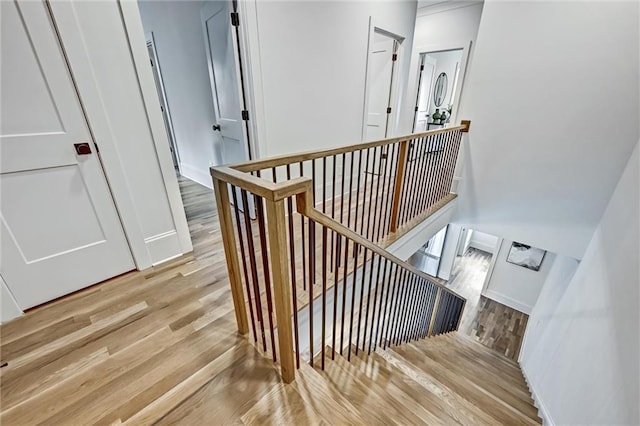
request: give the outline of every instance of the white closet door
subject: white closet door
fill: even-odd
[[[48,10],[43,2],[17,2],[2,1],[1,6],[1,49],[0,162],[1,275],[23,310],[130,270],[135,266],[94,145],[88,128]],[[82,144],[79,154],[74,144]]]

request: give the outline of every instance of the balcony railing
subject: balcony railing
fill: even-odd
[[[241,334],[251,333],[256,346],[281,364],[283,381],[291,382],[302,359],[312,363],[316,352],[322,352],[322,368],[326,345],[350,358],[351,351],[370,350],[456,330],[466,301],[444,286],[439,279],[426,275],[384,250],[384,246],[456,197],[450,191],[462,134],[469,129],[466,124],[434,131],[326,150],[253,161],[234,166],[211,168],[238,329]]]

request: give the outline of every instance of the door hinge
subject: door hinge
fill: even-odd
[[[231,15],[231,22],[232,26],[238,27],[239,25],[239,14],[236,12],[231,12],[230,17]]]
[[[424,65],[421,65],[420,68],[421,71],[425,70],[424,69]]]
[[[150,59],[151,66],[153,67],[154,65],[153,61],[154,60]]]
[[[393,54],[392,55],[392,61],[396,61],[397,59],[397,54],[395,53]]]
[[[392,110],[391,106],[390,108],[389,106],[387,109],[387,114],[390,114]]]
[[[415,106],[415,110],[413,111],[417,112],[419,110],[418,106]]]
[[[247,121],[249,120],[249,114],[248,110],[242,110],[241,114],[242,116],[242,120]]]
[[[96,154],[97,152],[99,155],[100,151],[99,147],[97,143],[97,142],[94,141],[94,145],[96,150]]]
[[[164,112],[164,108],[161,104],[160,106],[161,112],[165,113]]]

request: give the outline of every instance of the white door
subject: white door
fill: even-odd
[[[1,63],[0,148],[2,155],[0,166],[1,274],[22,309],[34,306],[130,270],[135,267],[88,128],[47,9],[42,2],[15,2],[3,1],[1,5]],[[86,144],[77,149],[88,154],[79,155],[73,144]]]
[[[418,90],[416,111],[414,132],[423,132],[427,130],[427,126],[428,118],[430,113],[429,109],[430,101],[435,73],[436,60],[426,55],[423,55],[419,80],[420,82]]]
[[[244,126],[242,119],[242,107],[240,99],[239,69],[238,65],[235,35],[231,26],[229,5],[228,1],[211,1],[205,3],[201,11],[212,92],[216,117],[212,118],[214,129],[221,134],[222,158],[224,164],[231,164],[243,162],[249,159]]]
[[[393,58],[396,48],[396,40],[392,38],[374,31],[371,48],[369,52],[368,85],[367,115],[366,132],[366,141],[370,141],[383,139],[387,137],[389,116],[388,109],[390,106],[394,62]]]

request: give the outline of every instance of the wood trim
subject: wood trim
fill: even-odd
[[[312,179],[304,177],[296,178],[280,183],[275,183],[226,166],[212,167],[210,171],[212,178],[227,182],[231,184],[239,187],[259,196],[271,201],[278,201],[305,191],[312,186]]]
[[[249,329],[239,264],[230,206],[228,188],[226,182],[214,178],[213,183],[223,243],[225,254],[235,313],[239,334],[244,335],[248,333]]]
[[[461,120],[461,125],[465,127],[464,128],[462,131],[464,133],[468,133],[470,129],[471,121],[469,120]]]
[[[436,299],[434,304],[434,308],[432,314],[427,335],[427,337],[431,337],[437,314],[440,305],[441,295],[441,288],[439,288],[436,295]],[[463,303],[467,303],[465,298]],[[462,315],[461,313],[460,318]]]
[[[455,199],[457,198],[457,194],[453,193],[450,193],[421,214],[415,217],[398,229],[392,232],[384,238],[384,240],[378,242],[378,245],[384,248],[388,247],[405,235],[419,224],[429,218]]]
[[[395,185],[392,204],[392,208],[390,218],[390,232],[394,234],[397,230],[398,216],[401,199],[403,183],[404,179],[409,143],[408,141],[400,142]]]
[[[323,150],[317,150],[304,152],[296,154],[273,157],[265,159],[255,160],[231,166],[234,169],[243,172],[249,172],[259,170],[321,158],[380,146],[384,146],[401,142],[454,131],[467,129],[465,125],[456,126],[432,130],[426,132],[407,135],[369,142],[342,146]]]
[[[467,300],[463,296],[447,288],[441,279],[427,274],[419,270],[388,252],[384,249],[348,228],[314,208],[312,199],[311,188],[307,191],[296,195],[296,199],[297,209],[299,213],[324,226],[348,238],[357,244],[396,264],[409,271],[428,280],[441,289],[450,293],[463,300]]]
[[[282,378],[285,383],[291,383],[295,378],[295,371],[292,334],[292,316],[290,282],[287,249],[287,237],[284,200],[275,201],[267,200],[266,205],[268,238],[269,242],[269,257],[271,268],[274,300],[276,315],[278,342]]]

